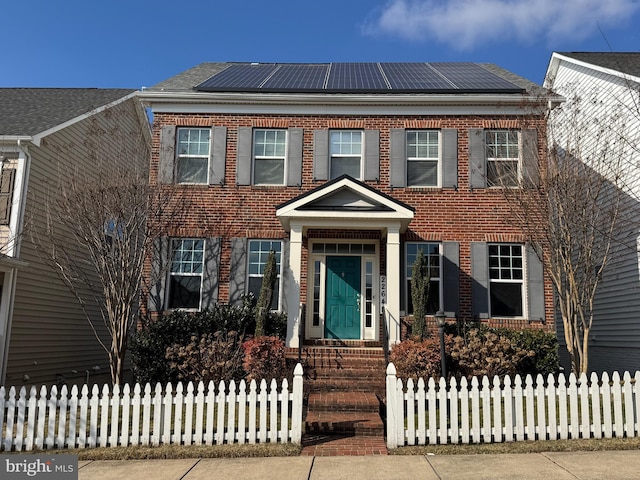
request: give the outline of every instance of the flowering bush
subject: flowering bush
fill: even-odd
[[[281,380],[285,374],[286,365],[285,350],[285,345],[284,341],[274,336],[261,336],[245,341],[242,345],[244,352],[244,359],[243,366],[248,380],[272,379]]]

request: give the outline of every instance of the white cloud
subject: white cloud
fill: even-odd
[[[589,36],[600,26],[614,25],[627,19],[640,9],[640,0],[426,0],[391,0],[370,19],[363,31],[370,34],[387,34],[417,41],[434,39],[462,50],[470,49],[477,45],[496,42],[515,41],[529,43],[540,38],[552,43],[563,39],[580,39]]]

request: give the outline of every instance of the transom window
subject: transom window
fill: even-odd
[[[256,129],[254,132],[254,184],[276,184],[280,185],[284,184],[285,180],[286,136],[286,130],[268,129]]]
[[[248,291],[258,298],[260,293],[265,268],[270,250],[275,252],[277,279],[274,289],[271,306],[271,310],[279,310],[280,306],[279,298],[281,278],[281,264],[282,242],[270,240],[249,240],[249,247],[248,276]]]
[[[519,143],[519,135],[517,131],[513,130],[487,130],[485,133],[485,139],[487,166],[487,186],[517,186],[519,177],[520,152]]]
[[[435,130],[408,130],[406,134],[407,168],[407,186],[438,186],[438,166],[440,153],[439,136],[439,132]]]
[[[173,309],[181,308],[188,309],[200,309],[200,303],[202,284],[204,253],[204,239],[172,239],[171,244],[171,250],[172,254],[169,277],[168,308]]]
[[[494,244],[489,246],[489,264],[490,294],[491,316],[519,317],[523,315],[523,297],[524,275],[523,250],[521,245],[505,244]]]
[[[356,179],[361,179],[361,175],[362,155],[363,151],[362,144],[362,131],[338,130],[330,132],[330,178],[334,179],[342,175],[346,174]]]
[[[208,166],[210,151],[211,130],[206,128],[177,128],[176,169],[176,183],[185,183],[204,184],[208,183]]]
[[[426,313],[431,314],[437,312],[440,308],[441,260],[441,245],[438,243],[405,243],[405,260],[406,296],[407,314],[413,314],[413,307],[411,295],[411,283],[413,268],[415,262],[418,255],[418,251],[422,250],[425,260],[429,266],[430,284],[430,291],[428,300]]]

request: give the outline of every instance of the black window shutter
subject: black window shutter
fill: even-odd
[[[314,180],[327,180],[329,176],[329,135],[328,130],[314,130],[314,159],[313,172]]]
[[[158,183],[173,183],[174,178],[174,174],[176,135],[176,127],[173,125],[166,125],[161,127],[160,136],[160,151],[158,177]]]
[[[226,160],[226,144],[227,128],[223,126],[217,126],[212,128],[212,142],[210,159],[209,164],[209,184],[224,184]]]
[[[252,127],[238,127],[237,136],[237,151],[236,174],[236,181],[237,185],[251,185],[252,160],[252,140],[253,131]]]
[[[442,129],[442,137],[443,135],[442,144],[443,179],[442,188],[457,188],[458,182],[458,172],[457,163],[458,159],[457,152],[457,129]]]
[[[471,242],[472,283],[472,311],[474,319],[484,319],[489,318],[488,291],[489,287],[488,268],[488,259],[487,244],[484,242]]]
[[[469,141],[469,180],[471,188],[486,188],[487,184],[486,179],[486,160],[484,136],[484,130],[480,129],[468,129]]]
[[[378,181],[380,168],[379,161],[379,144],[380,134],[379,130],[365,130],[365,151],[364,180]]]
[[[288,130],[288,161],[287,184],[289,186],[302,186],[302,169],[303,147],[303,128],[292,128]]]
[[[389,168],[390,172],[390,186],[399,188],[402,187],[406,187],[406,138],[405,129],[390,129],[390,164]]]
[[[9,168],[3,168],[0,180],[0,225],[8,225],[10,221],[11,209],[15,178],[15,169]]]

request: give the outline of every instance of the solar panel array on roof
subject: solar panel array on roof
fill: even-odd
[[[365,93],[432,93],[437,92],[460,93],[522,93],[524,89],[489,71],[478,64],[469,62],[449,63],[440,62],[436,63],[341,63],[319,64],[232,64],[196,87],[196,91],[217,92],[256,92],[275,93],[279,92],[340,93],[358,92]]]

